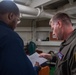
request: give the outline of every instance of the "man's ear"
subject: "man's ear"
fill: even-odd
[[[60,28],[62,27],[62,23],[61,20],[58,20],[59,29]]]
[[[8,19],[11,20],[13,19],[13,13],[8,13]]]

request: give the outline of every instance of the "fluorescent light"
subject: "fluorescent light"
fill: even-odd
[[[15,1],[13,0],[0,0],[1,1]]]

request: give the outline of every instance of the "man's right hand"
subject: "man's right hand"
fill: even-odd
[[[51,60],[52,59],[52,55],[50,54],[44,53],[40,53],[39,57],[41,57]]]

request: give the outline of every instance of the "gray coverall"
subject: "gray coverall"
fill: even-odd
[[[63,42],[62,43],[60,49],[60,50],[57,54],[57,59],[56,66],[55,75],[76,75],[76,29],[75,29],[70,37]]]

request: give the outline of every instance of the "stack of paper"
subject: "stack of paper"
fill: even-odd
[[[28,57],[32,63],[33,65],[34,66],[36,62],[39,62],[40,65],[48,60],[46,59],[38,56],[40,55],[36,52],[35,53],[29,56]]]

